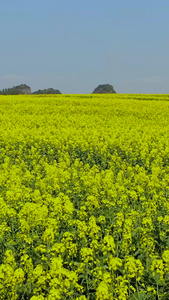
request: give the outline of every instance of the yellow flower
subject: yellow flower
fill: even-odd
[[[106,282],[104,281],[102,281],[97,288],[96,293],[96,299],[99,300],[113,300],[113,298],[111,294],[109,292],[109,288]]]
[[[127,257],[126,260],[124,267],[126,274],[127,277],[132,278],[136,277],[137,281],[139,281],[140,280],[142,276],[144,271],[144,267],[142,265],[141,261],[138,259],[133,258],[135,257]]]
[[[111,254],[108,260],[108,262],[109,270],[114,271],[115,271],[120,267],[122,266],[122,260],[119,258],[115,257],[114,258]]]
[[[12,250],[6,250],[5,254],[4,263],[7,264],[12,265],[16,265],[15,259],[13,254]]]
[[[100,215],[98,219],[98,221],[102,224],[103,224],[107,221],[106,220],[105,216],[101,215]]]
[[[29,299],[32,300],[45,300],[45,298],[41,295],[37,295],[39,296],[33,296]]]
[[[115,244],[113,236],[112,236],[108,234],[108,235],[105,236],[103,240],[103,245],[102,250],[104,255],[108,252],[110,251],[111,252],[114,254],[115,252]]]
[[[93,253],[94,255],[93,249],[85,247],[83,247],[82,249],[81,247],[81,252],[82,260],[85,264],[86,263],[90,261],[93,261]]]
[[[153,261],[150,269],[151,269],[153,276],[156,276],[154,275],[159,274],[160,276],[160,280],[163,280],[164,272],[164,267],[163,260],[159,259],[154,259]]]
[[[116,283],[115,286],[116,286],[115,290],[118,296],[118,300],[127,300],[128,298],[128,288],[127,283],[128,285],[128,280],[125,279],[127,278],[120,276],[119,275],[116,279]]]

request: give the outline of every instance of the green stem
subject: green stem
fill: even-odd
[[[157,285],[157,299],[159,300],[159,291],[158,282]]]
[[[139,291],[138,287],[137,276],[136,277],[136,287],[137,293],[139,298],[137,299],[141,298],[139,296]]]

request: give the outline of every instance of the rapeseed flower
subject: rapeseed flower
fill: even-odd
[[[133,297],[142,297],[166,299],[168,292],[167,288],[169,267],[168,239],[169,225],[169,126],[168,122],[169,106],[169,95],[122,95],[56,95],[40,96],[30,95],[6,96],[0,97],[1,108],[0,113],[0,236],[0,299],[18,300],[22,296],[29,300],[77,299],[82,300],[93,298],[100,300],[128,300]]]

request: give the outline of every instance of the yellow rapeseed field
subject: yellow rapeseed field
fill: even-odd
[[[169,95],[119,95],[38,95],[0,96],[0,300],[67,300],[165,300],[169,299]]]

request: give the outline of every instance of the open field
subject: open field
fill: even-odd
[[[114,95],[108,95],[0,96],[0,300],[56,300],[60,299],[81,300],[169,300],[169,95]]]

